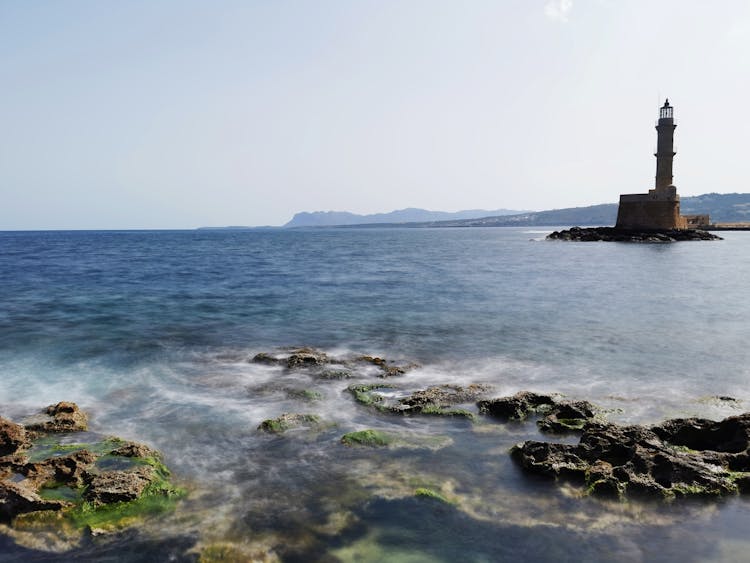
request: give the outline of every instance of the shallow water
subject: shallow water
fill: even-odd
[[[164,452],[167,462],[192,493],[176,512],[123,535],[84,540],[62,555],[37,538],[0,538],[0,561],[79,559],[99,560],[193,560],[205,546],[224,546],[245,557],[307,561],[495,561],[523,556],[532,560],[619,561],[732,560],[749,548],[750,503],[741,498],[672,504],[606,501],[582,496],[577,488],[522,475],[506,453],[516,441],[541,438],[534,425],[386,415],[355,403],[346,386],[376,380],[377,370],[357,366],[349,380],[324,380],[305,370],[292,371],[248,362],[257,353],[306,344],[343,358],[365,353],[422,366],[394,380],[402,393],[436,384],[488,383],[497,397],[528,389],[586,398],[610,410],[610,420],[648,424],[668,417],[694,415],[718,419],[748,410],[750,320],[744,289],[750,270],[750,234],[726,232],[725,241],[650,245],[545,242],[543,232],[525,229],[347,230],[253,232],[78,232],[0,233],[0,413],[15,420],[59,400],[73,400],[90,413],[94,430],[146,442]],[[350,449],[339,442],[344,433],[369,427],[403,434],[413,441],[441,436],[445,448]],[[256,430],[261,421],[286,412],[316,413],[327,423],[317,431],[298,429],[277,437]],[[451,504],[414,496],[419,487],[439,491]],[[319,391],[321,399],[306,402],[301,390]],[[718,395],[735,397],[734,403],[713,399]],[[125,554],[122,545],[141,546]]]

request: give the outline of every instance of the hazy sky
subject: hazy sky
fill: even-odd
[[[750,190],[750,5],[749,1],[529,0],[402,0],[84,1],[0,0],[0,229],[95,228],[187,228],[199,226],[283,224],[297,211],[336,210],[370,213],[410,207],[449,211],[477,208],[547,209],[616,201],[620,193],[643,192],[654,186],[657,109],[667,95],[675,107],[676,137],[675,183],[682,195]]]

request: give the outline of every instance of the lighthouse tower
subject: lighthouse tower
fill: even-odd
[[[672,186],[673,176],[672,170],[673,158],[676,153],[673,151],[674,131],[676,127],[674,123],[673,108],[667,99],[660,109],[659,118],[656,127],[658,137],[657,146],[657,151],[654,155],[657,160],[655,189],[665,188]]]
[[[673,183],[673,158],[675,154],[673,145],[675,128],[673,108],[667,99],[659,111],[659,118],[656,126],[657,134],[657,150],[654,155],[657,160],[655,187],[645,194],[622,194],[620,198],[616,227],[620,229],[651,231],[660,230],[683,229],[688,227],[687,218],[680,215],[680,198]]]

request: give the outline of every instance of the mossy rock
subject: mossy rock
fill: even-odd
[[[258,428],[261,431],[274,434],[280,434],[292,429],[303,427],[318,427],[322,424],[320,417],[314,414],[285,413],[278,417],[262,421]]]
[[[369,430],[364,430],[347,433],[341,438],[341,442],[348,446],[386,447],[394,442],[393,437],[386,433],[377,430],[367,429]]]

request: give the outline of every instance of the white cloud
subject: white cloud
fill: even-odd
[[[568,19],[569,14],[572,10],[573,4],[572,0],[549,0],[544,8],[544,12],[547,17],[553,20],[565,23]]]

